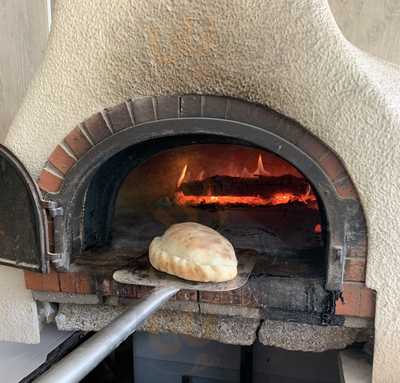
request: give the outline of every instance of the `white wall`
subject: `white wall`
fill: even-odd
[[[37,0],[33,1],[29,0],[0,0],[0,144],[4,139],[9,127],[22,101],[23,97],[38,66],[42,60],[47,43],[48,31],[48,14],[47,10],[48,0]]]
[[[4,136],[32,75],[40,60],[46,38],[47,19],[43,17],[47,9],[47,2],[40,0],[33,2],[27,0],[15,2],[11,0],[2,0],[0,10],[0,118],[2,122],[0,129],[0,141]],[[395,39],[398,24],[397,0],[388,1],[366,0],[330,0],[331,5],[347,38],[366,49],[397,61],[396,54],[400,52],[399,43]],[[2,268],[0,274],[2,285],[0,303],[2,307],[0,314],[0,339],[34,342],[38,341],[38,325],[30,294],[24,290],[22,273]],[[103,103],[110,105],[122,97],[121,88],[128,95],[132,95],[131,89],[133,81],[140,85],[145,76],[136,78],[137,73],[123,72],[109,72],[113,76],[105,84],[111,87],[104,87],[103,79],[96,84],[102,72],[93,71],[91,78],[83,78],[78,75],[83,91],[93,84],[99,85],[99,93],[88,92],[90,105],[84,105],[84,115],[79,118],[87,117],[89,110],[97,110],[99,105]],[[271,100],[278,106],[284,107],[287,100],[292,96],[285,93],[283,88],[282,94],[277,94]],[[311,125],[315,125],[315,117],[302,116],[300,111],[292,107],[291,112],[294,117],[298,116]],[[70,85],[70,80],[74,73],[70,73],[67,81],[58,83],[65,89]],[[116,36],[121,24],[117,23],[113,26],[111,36]],[[82,60],[82,69],[89,62],[96,68],[97,62],[88,60]],[[70,108],[69,104],[60,105],[60,114]],[[380,45],[379,41],[385,41],[385,49],[379,50]],[[77,97],[78,110],[82,111],[81,100]],[[374,27],[369,26],[379,24],[378,32],[374,35]],[[150,89],[143,86],[136,91],[144,92]],[[85,16],[78,13],[72,16],[76,19]],[[109,52],[114,53],[115,46],[111,44]],[[119,81],[126,82],[127,87],[118,85]],[[100,56],[99,63],[110,57]],[[216,86],[205,89],[221,89],[218,83]],[[384,20],[379,23],[371,22],[371,17],[375,20]],[[35,20],[41,26],[35,31]],[[120,77],[121,73],[128,74],[127,78]],[[150,81],[152,90],[157,85]],[[43,103],[40,108],[44,110],[47,103]],[[97,47],[92,47],[94,55],[97,51]],[[276,92],[277,84],[270,90]],[[270,99],[272,95],[266,94],[266,100]],[[12,317],[19,312],[22,317]],[[115,83],[116,93],[111,92]],[[26,126],[33,126],[30,119]],[[72,46],[76,36],[75,34],[71,40]],[[70,104],[74,99],[66,97]],[[190,77],[192,85],[196,79]],[[229,85],[229,79],[225,79],[225,84]],[[129,21],[130,28],[135,26]],[[369,27],[360,28],[361,24]],[[129,58],[122,58],[129,63]],[[54,125],[59,125],[59,118]],[[132,43],[128,48],[135,47]],[[121,16],[126,18],[126,12]],[[92,29],[93,33],[98,25]],[[214,40],[209,44],[216,44]],[[15,101],[10,102],[12,96]],[[153,49],[159,48],[156,44]],[[386,15],[380,19],[380,15]],[[375,35],[380,37],[376,40]],[[316,116],[319,111],[315,110]],[[85,82],[91,80],[90,84]],[[368,35],[368,39],[363,38]]]
[[[48,0],[0,0],[0,143],[3,142],[9,127],[20,105],[32,78],[43,57],[47,43],[48,31]],[[23,272],[14,268],[0,266],[0,341],[11,341],[29,343],[37,343],[40,339],[36,305],[32,298],[30,291],[25,289]]]
[[[30,291],[25,289],[23,271],[4,266],[0,268],[0,341],[11,341],[27,343],[36,343],[40,341],[40,328],[38,319],[36,303],[33,300]]]
[[[359,48],[384,59],[395,63],[400,64],[400,0],[329,0],[330,6],[340,28],[347,39]]]

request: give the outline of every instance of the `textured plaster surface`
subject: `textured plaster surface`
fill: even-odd
[[[158,333],[163,332],[187,335],[205,339],[213,340],[229,344],[249,345],[253,344],[256,339],[256,332],[259,326],[260,321],[256,319],[238,317],[201,314],[190,312],[185,312],[169,310],[160,310],[147,319],[138,329],[152,333]],[[90,331],[98,331],[109,323],[127,308],[123,306],[96,305],[64,304],[60,304],[60,308],[56,318],[57,329],[71,331],[75,330]]]
[[[350,44],[340,32],[325,0],[223,0],[216,2],[208,0],[192,1],[130,1],[106,2],[98,0],[83,1],[56,2],[52,30],[46,57],[6,138],[6,143],[21,158],[33,175],[37,176],[51,151],[76,124],[97,110],[117,103],[127,98],[146,95],[197,93],[234,96],[267,105],[297,120],[327,143],[342,157],[360,193],[369,224],[368,286],[378,291],[377,307],[374,382],[397,382],[400,371],[398,360],[400,353],[400,269],[398,250],[400,235],[400,204],[398,200],[400,171],[400,67],[385,63],[362,52]]]
[[[228,344],[251,345],[257,338],[263,345],[278,347],[283,349],[310,352],[322,352],[327,350],[342,349],[355,342],[366,341],[371,330],[362,328],[330,327],[272,321],[263,321],[259,318],[219,314],[183,311],[164,308],[152,315],[139,329],[153,333],[170,333],[188,335],[200,338],[219,341]],[[98,331],[127,309],[123,306],[94,305],[67,303],[61,303],[56,319],[58,329],[69,331],[79,330],[84,331]]]
[[[30,291],[25,289],[23,271],[3,266],[0,266],[0,272],[1,276],[0,281],[0,316],[1,320],[0,325],[0,341],[9,341],[25,343],[38,343],[40,340],[40,329],[36,303],[34,302]]]
[[[368,330],[355,328],[349,328],[338,326],[314,326],[305,324],[265,320],[262,324],[258,333],[258,337],[260,342],[265,345],[277,347],[295,351],[321,352],[336,349],[343,349],[355,342],[367,341]]]

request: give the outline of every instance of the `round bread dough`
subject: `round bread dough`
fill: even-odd
[[[172,225],[161,237],[155,237],[150,244],[149,253],[149,257],[151,265],[156,269],[182,278],[188,280],[202,282],[221,282],[231,280],[237,276],[237,261],[234,249],[231,243],[220,234],[214,230],[206,226],[197,223],[189,222]]]

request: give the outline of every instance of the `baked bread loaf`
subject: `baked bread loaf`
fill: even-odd
[[[150,244],[149,253],[149,257],[151,265],[156,269],[182,278],[188,280],[202,282],[221,282],[230,280],[236,277],[237,273],[237,261],[234,249],[230,242],[217,232],[209,227],[197,223],[189,222],[172,225],[161,237],[155,237]]]

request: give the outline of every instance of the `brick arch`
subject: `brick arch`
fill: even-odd
[[[263,128],[273,132],[301,149],[321,167],[331,181],[339,196],[346,200],[358,200],[358,194],[343,163],[333,151],[319,139],[295,121],[285,117],[264,106],[226,97],[189,95],[185,96],[170,96],[144,97],[126,101],[115,106],[94,114],[74,128],[52,152],[39,178],[39,185],[43,192],[56,197],[63,191],[64,180],[72,170],[85,160],[85,156],[99,144],[112,139],[114,135],[126,130],[139,128],[141,124],[162,120],[192,117],[214,118],[242,122]],[[359,228],[365,234],[346,259],[345,280],[343,287],[344,302],[336,301],[336,314],[364,317],[372,317],[374,310],[374,296],[372,291],[365,287],[366,255],[365,220]],[[96,283],[86,275],[85,286],[89,286],[83,293],[94,293],[93,287]],[[27,277],[27,287],[40,290],[35,283],[30,287],[31,277]],[[68,273],[62,279],[63,273],[58,273],[60,281],[74,274]],[[68,290],[60,285],[59,291],[68,292]],[[43,283],[44,291],[48,288]],[[26,273],[34,279],[31,273]],[[51,277],[41,276],[42,279]]]
[[[299,124],[263,106],[251,104],[241,100],[224,97],[188,95],[189,96],[171,96],[143,97],[132,100],[128,100],[115,106],[94,114],[75,127],[52,152],[39,177],[39,186],[43,192],[55,194],[59,193],[62,188],[64,179],[68,172],[80,161],[85,158],[85,154],[101,142],[126,129],[133,129],[142,123],[173,118],[198,117],[225,119],[259,125],[266,116],[269,123],[275,123],[274,132],[300,148],[316,161],[331,180],[339,196],[343,198],[358,198],[358,193],[343,163],[333,151],[319,139]],[[251,114],[247,107],[252,106]]]

